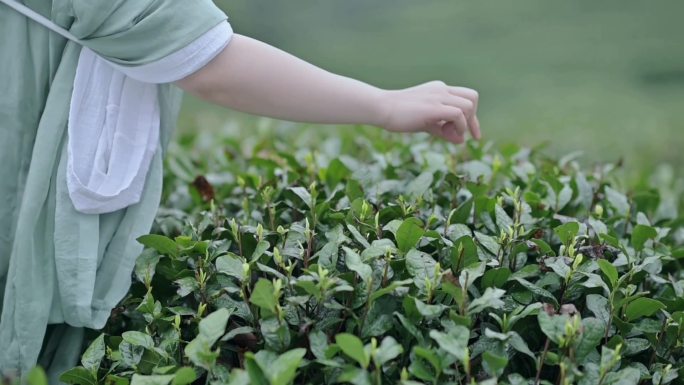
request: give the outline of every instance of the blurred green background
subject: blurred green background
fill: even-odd
[[[486,139],[498,144],[513,143],[528,146],[548,144],[548,152],[558,155],[581,150],[587,162],[624,160],[627,169],[646,172],[656,164],[667,162],[678,168],[684,161],[684,113],[684,0],[571,0],[518,0],[514,1],[408,0],[218,0],[218,4],[226,11],[236,32],[263,40],[329,70],[360,79],[385,88],[398,88],[436,79],[477,89],[481,96],[480,118]],[[179,131],[202,130],[245,119],[244,115],[210,106],[188,96],[181,117]]]

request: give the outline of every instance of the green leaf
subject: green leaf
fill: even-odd
[[[273,351],[280,352],[287,350],[291,342],[291,337],[290,330],[287,323],[278,321],[277,317],[273,317],[266,319],[262,319],[260,323],[260,329],[266,348]]]
[[[178,254],[178,247],[175,241],[167,237],[160,235],[152,234],[137,237],[137,241],[147,247],[157,250],[160,254],[172,256],[176,257]]]
[[[258,363],[255,354],[251,352],[247,352],[245,355],[245,368],[249,376],[249,384],[252,385],[270,385],[270,384],[264,372]],[[265,351],[259,351],[262,352],[267,352]]]
[[[360,276],[364,282],[368,282],[372,275],[372,270],[370,266],[362,262],[360,255],[353,250],[347,247],[342,247],[345,252],[345,262],[348,269],[355,272]]]
[[[342,383],[350,383],[356,385],[372,385],[370,378],[369,372],[363,369],[355,367],[346,367],[336,380]]]
[[[363,369],[367,368],[370,362],[370,358],[365,351],[364,346],[362,342],[359,338],[354,335],[346,333],[336,335],[336,343],[345,354],[360,364]]]
[[[513,226],[514,222],[502,207],[498,203],[495,207],[495,216],[496,224],[500,231],[506,231]]]
[[[350,232],[355,241],[356,241],[360,244],[365,248],[370,248],[371,246],[367,239],[362,235],[356,227],[351,224],[347,224],[347,228]]]
[[[89,346],[83,354],[81,359],[81,363],[84,367],[92,372],[95,377],[97,377],[97,372],[100,366],[101,361],[105,356],[105,350],[104,333],[98,336]]]
[[[122,334],[123,340],[129,343],[134,346],[140,346],[151,350],[154,346],[154,342],[151,336],[141,332],[135,331],[127,331]]]
[[[422,173],[414,179],[410,181],[406,188],[406,192],[409,197],[416,199],[422,196],[426,193],[431,186],[434,179],[433,173],[427,171]]]
[[[640,371],[636,368],[628,367],[616,372],[611,372],[606,375],[605,380],[602,384],[609,385],[634,385],[639,384],[641,379],[641,375]]]
[[[350,201],[353,201],[357,199],[363,199],[365,196],[364,192],[359,183],[355,179],[351,179],[346,182],[345,193]]]
[[[468,307],[468,314],[475,314],[479,313],[488,308],[499,309],[504,306],[504,302],[500,299],[506,294],[505,290],[488,287],[482,295],[482,296],[472,300]]]
[[[625,356],[630,356],[635,355],[648,349],[651,347],[651,343],[647,339],[643,338],[630,338],[625,341],[625,348],[623,354]]]
[[[297,349],[291,350],[280,355],[276,360],[269,364],[268,368],[264,371],[269,380],[271,385],[286,385],[291,383],[294,379],[298,368],[303,358],[306,353],[306,349]]]
[[[617,214],[625,217],[629,213],[630,207],[629,203],[625,195],[607,186],[605,188],[606,198],[611,205],[616,209]]]
[[[553,270],[557,275],[563,279],[566,279],[571,273],[571,269],[565,262],[565,257],[552,257],[544,260],[544,264],[549,268]]]
[[[237,278],[239,282],[243,282],[245,279],[244,274],[243,263],[245,262],[235,255],[229,254],[229,255],[218,257],[216,261],[216,268],[219,273],[222,273],[232,277]]]
[[[467,223],[471,213],[473,205],[473,199],[471,198],[461,204],[458,208],[454,210],[453,214],[451,216],[451,220],[449,225],[456,223]]]
[[[270,243],[267,241],[263,240],[259,242],[258,243],[250,259],[250,262],[254,262],[258,260],[270,247]]]
[[[590,353],[595,351],[600,344],[605,334],[606,324],[602,321],[596,318],[589,317],[582,320],[583,331],[576,349],[576,355],[580,360],[584,360]]]
[[[468,266],[462,270],[459,276],[459,283],[466,289],[470,287],[478,278],[482,277],[485,271],[486,267],[486,262],[477,262]]]
[[[405,263],[407,271],[412,278],[413,276],[414,283],[421,291],[425,291],[425,279],[434,280],[436,262],[430,255],[412,248],[406,255]]]
[[[478,242],[483,248],[489,252],[494,256],[498,255],[500,251],[501,247],[496,237],[487,235],[476,231],[475,233],[475,237]]]
[[[416,356],[424,359],[429,362],[432,367],[434,368],[435,372],[439,374],[442,370],[441,361],[435,351],[425,348],[419,346],[415,346],[413,350]]]
[[[83,367],[79,366],[71,369],[65,372],[60,375],[59,380],[64,383],[72,385],[97,385],[97,381],[91,371]]]
[[[601,295],[595,294],[589,294],[586,298],[587,308],[600,320],[604,323],[608,324],[611,318],[609,302],[607,298]]]
[[[618,279],[618,273],[616,268],[613,264],[608,261],[604,259],[598,259],[597,262],[601,270],[606,276],[608,278],[612,288],[614,289]]]
[[[449,307],[442,304],[427,304],[423,302],[416,298],[413,297],[416,308],[421,315],[427,319],[433,319],[439,317]]]
[[[31,369],[28,373],[26,377],[26,385],[49,385],[47,377],[45,372],[41,366],[36,366]]]
[[[338,159],[333,159],[329,164],[325,174],[327,185],[332,188],[337,185],[341,181],[351,175],[351,171]]]
[[[199,326],[199,335],[211,344],[213,344],[224,335],[227,324],[231,314],[230,310],[225,308],[221,308],[210,314],[200,321]]]
[[[406,253],[417,245],[418,242],[424,234],[424,231],[422,227],[422,223],[416,218],[410,218],[402,222],[397,231],[396,238],[398,247],[402,252]]]
[[[536,356],[534,354],[529,348],[527,343],[518,333],[514,332],[509,332],[508,334],[509,336],[508,343],[516,350],[521,353],[525,354],[534,360],[536,360]]]
[[[255,305],[274,314],[276,311],[277,300],[275,296],[275,290],[273,285],[271,281],[261,278],[256,284],[254,288],[250,297],[250,302]]]
[[[404,351],[402,346],[392,337],[388,336],[383,339],[375,355],[374,360],[377,367],[379,367],[401,355]]]
[[[483,365],[488,374],[492,376],[497,378],[502,375],[504,370],[508,363],[508,358],[504,356],[500,356],[489,351],[485,351],[483,354]]]
[[[449,329],[448,333],[443,333],[436,330],[431,330],[429,335],[437,342],[440,348],[457,358],[460,362],[464,363],[469,359],[468,344],[470,336],[470,332],[467,328],[457,325]]]
[[[555,256],[555,254],[553,250],[550,245],[543,240],[541,239],[533,239],[532,241],[539,249],[540,254],[542,255]]]
[[[506,283],[511,274],[511,269],[505,268],[497,268],[489,270],[485,272],[482,278],[481,283],[482,288],[490,288],[488,287],[500,288]]]
[[[147,375],[133,374],[131,381],[131,385],[167,385],[174,379],[175,375]]]
[[[143,252],[136,261],[135,266],[135,275],[139,282],[144,283],[148,280],[150,280],[154,277],[156,270],[157,265],[161,259],[162,256],[157,253],[153,253]]]
[[[187,344],[184,350],[185,355],[189,358],[192,363],[209,371],[214,365],[219,355],[219,350],[213,351],[210,343],[200,336],[199,336]]]
[[[394,292],[397,288],[407,286],[413,283],[413,279],[408,279],[406,280],[396,281],[392,281],[389,285],[376,291],[371,295],[369,300],[372,302],[381,297],[387,294]]]
[[[467,234],[456,239],[454,246],[451,250],[450,255],[451,268],[454,273],[458,273],[462,267],[471,265],[477,262],[479,262],[478,249],[472,237]],[[449,234],[451,240],[452,233]]]
[[[656,238],[658,234],[655,228],[648,226],[639,224],[634,227],[632,233],[632,237],[631,239],[633,247],[638,251],[642,251],[647,240]]]
[[[312,199],[311,195],[308,190],[303,187],[293,187],[289,189],[289,190],[296,194],[306,205],[309,209],[312,209]]]
[[[185,297],[199,289],[199,283],[195,277],[190,276],[188,277],[184,277],[174,281],[174,282],[178,287],[177,294],[181,297]]]
[[[630,302],[627,306],[625,310],[625,316],[629,322],[644,317],[649,317],[653,315],[660,310],[666,307],[662,302],[649,298],[641,297]]]
[[[201,320],[199,324],[199,333],[196,338],[188,343],[184,351],[185,355],[196,365],[209,370],[214,364],[219,355],[219,350],[213,351],[211,349],[214,343],[225,334],[225,329],[232,311],[225,308],[221,308]]]
[[[172,380],[172,385],[188,385],[193,383],[197,378],[196,372],[193,368],[189,367],[182,367],[175,372],[173,382]]]
[[[320,360],[327,359],[326,352],[329,346],[328,342],[328,338],[326,334],[319,330],[315,330],[317,331],[310,332],[308,336],[309,342],[309,347],[311,351],[316,358]]]
[[[569,317],[565,315],[556,315],[552,316],[548,315],[545,311],[540,311],[538,314],[538,319],[539,325],[543,333],[552,341],[558,344],[563,337],[565,333],[565,326],[569,319]]]
[[[366,314],[365,321],[361,330],[360,337],[365,338],[373,336],[379,336],[383,335],[392,329],[392,314],[396,308],[396,301],[390,298],[386,298],[373,302],[369,310]]]
[[[423,354],[419,354],[418,352],[428,351],[426,352],[431,353],[431,352],[425,349],[418,346],[414,346],[413,351],[415,356],[411,358],[411,363],[408,369],[411,374],[417,378],[424,381],[432,382],[436,383],[436,379],[438,374],[439,374],[437,370],[426,365],[426,361],[429,363],[430,362],[422,358]],[[419,382],[415,385],[424,383]],[[410,385],[414,385],[413,383],[409,383]]]
[[[579,224],[576,222],[568,222],[555,228],[554,231],[558,236],[563,244],[568,245],[577,235],[579,231]]]
[[[557,307],[559,306],[558,301],[553,294],[546,290],[524,279],[520,278],[511,278],[519,283],[525,288],[538,297],[550,302]]]
[[[127,366],[134,367],[138,365],[146,349],[141,346],[136,346],[131,344],[126,341],[122,341],[119,345],[119,352],[121,357],[121,361],[127,365]]]

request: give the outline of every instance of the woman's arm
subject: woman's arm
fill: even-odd
[[[403,132],[425,131],[455,143],[462,143],[467,129],[476,138],[481,137],[477,115],[478,92],[467,88],[446,86],[443,82],[436,81],[401,90],[384,90],[353,79],[328,72],[267,44],[236,33],[223,52],[202,69],[177,83],[181,88],[209,102],[252,114],[293,121],[330,124],[367,124],[382,127],[390,131]]]

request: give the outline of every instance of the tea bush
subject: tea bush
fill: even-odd
[[[113,312],[103,334],[95,334],[82,358],[82,365],[65,373],[61,380],[71,384],[243,384],[266,385],[311,384],[596,384],[680,383],[684,375],[684,280],[680,266],[684,257],[682,222],[678,219],[679,197],[675,186],[642,187],[628,193],[616,185],[611,165],[584,170],[573,157],[551,160],[534,150],[507,145],[500,150],[474,143],[456,149],[434,141],[383,135],[371,140],[352,136],[304,148],[263,135],[256,141],[214,138],[209,145],[191,136],[168,155],[163,204],[152,233],[138,240],[147,247],[138,260],[130,293]]]

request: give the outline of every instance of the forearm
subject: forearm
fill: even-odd
[[[469,130],[474,138],[480,139],[479,122],[476,115],[479,97],[477,91],[467,88],[450,86],[440,81],[434,81],[399,90],[383,90],[353,79],[330,73],[276,48],[248,37],[235,34],[226,48],[212,61],[194,74],[177,82],[180,87],[212,103],[252,114],[293,121],[328,124],[366,124],[378,126],[395,132],[413,132],[424,131],[454,143],[462,143],[465,139],[465,132]]]
[[[236,34],[223,52],[199,72],[177,83],[182,88],[210,102],[244,112],[286,120],[315,123],[344,124],[359,124],[382,125],[386,114],[383,103],[384,91],[360,81],[328,72],[281,50],[251,38]]]

